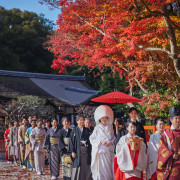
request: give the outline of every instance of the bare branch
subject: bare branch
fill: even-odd
[[[98,28],[93,25],[87,21],[77,14],[72,10],[73,13],[79,18],[83,21],[90,26],[95,29],[103,35],[105,36],[106,34]]]
[[[119,42],[127,42],[128,44],[129,40],[124,40],[117,38],[115,34],[111,34],[114,36],[110,36],[108,35],[104,32],[95,26],[93,25],[89,22],[84,19],[79,15],[77,14],[73,11],[72,11],[75,15],[87,24],[96,30],[103,35],[109,37],[111,39],[113,39]],[[164,48],[160,48],[154,47],[156,48],[152,47],[147,47],[147,48],[141,45],[134,44],[134,46],[140,49],[147,51],[159,51],[167,53],[169,56],[169,57],[173,58],[172,54],[171,53],[171,52]]]
[[[105,3],[105,9],[103,21],[103,28],[105,34],[105,21],[107,8],[107,7]]]
[[[145,0],[140,0],[141,2],[148,11],[150,13],[154,15],[159,15],[164,16],[166,14],[164,14],[159,11],[151,11],[147,5],[144,1]]]
[[[147,51],[159,51],[167,53],[171,58],[172,56],[172,55],[170,51],[169,51],[165,48],[149,47],[147,47],[147,48],[141,45],[138,45],[136,44],[134,45],[140,49]]]

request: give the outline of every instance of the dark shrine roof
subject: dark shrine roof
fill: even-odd
[[[46,99],[51,101],[55,101],[61,104],[65,104],[73,106],[83,104],[98,94],[100,92],[94,90],[87,84],[85,80],[86,80],[85,76],[81,76],[59,75],[48,74],[36,73],[22,72],[12,71],[0,70],[0,95],[2,96],[15,98],[19,96],[31,95],[46,98]]]

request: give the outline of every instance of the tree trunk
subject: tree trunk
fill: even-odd
[[[178,51],[176,38],[174,29],[168,17],[169,17],[169,15],[167,9],[167,5],[163,5],[162,7],[161,5],[161,11],[164,15],[165,13],[165,16],[163,16],[166,27],[167,34],[169,38],[170,42],[170,49],[172,56],[171,58],[173,58],[174,64],[175,69],[179,77],[180,77],[180,58],[178,58]]]

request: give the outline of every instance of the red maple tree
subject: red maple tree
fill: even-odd
[[[57,30],[49,39],[47,43],[50,51],[54,52],[55,56],[52,67],[60,72],[64,72],[67,66],[70,66],[76,63],[90,67],[90,68],[108,66],[117,71],[124,73],[129,83],[129,89],[132,90],[134,86],[139,86],[146,95],[144,102],[147,107],[146,110],[148,114],[151,105],[156,102],[161,103],[159,110],[165,110],[168,106],[172,104],[174,98],[180,102],[179,92],[180,86],[180,66],[179,41],[180,19],[177,15],[178,3],[173,0],[86,0],[42,0],[50,4],[54,7],[62,8],[57,21]],[[163,93],[158,91],[160,86],[167,90]],[[153,91],[148,87],[153,85]],[[177,3],[175,8],[172,3]]]

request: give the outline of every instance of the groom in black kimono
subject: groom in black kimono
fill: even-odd
[[[78,126],[72,130],[70,137],[69,146],[68,152],[71,154],[73,163],[72,178],[70,179],[75,180],[90,180],[92,179],[90,166],[91,164],[91,145],[89,139],[90,134],[90,130],[88,128],[84,127],[84,123],[85,121],[83,116],[78,116],[76,121],[77,121]]]

